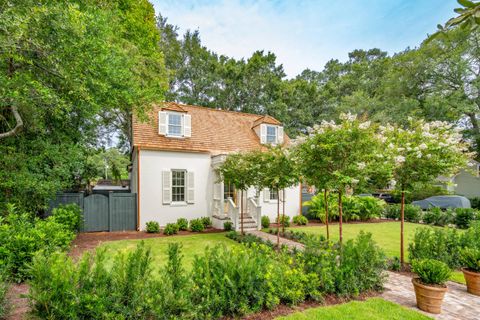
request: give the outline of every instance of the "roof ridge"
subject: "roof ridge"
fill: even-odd
[[[213,111],[224,112],[238,114],[250,116],[254,116],[258,118],[268,116],[278,121],[277,119],[267,114],[257,114],[239,111],[231,110],[220,109],[212,107],[193,105],[181,103],[169,101],[167,102],[168,101],[162,103],[172,104],[175,104],[182,107],[190,107],[202,109],[205,109]]]

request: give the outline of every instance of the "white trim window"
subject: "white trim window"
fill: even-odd
[[[186,171],[184,170],[171,170],[172,176],[171,187],[172,185],[172,202],[186,202]]]
[[[266,143],[272,144],[276,144],[278,140],[278,128],[277,126],[267,125],[266,128]]]
[[[167,120],[168,125],[167,128],[167,134],[168,136],[181,137],[183,136],[183,115],[179,113],[175,113],[171,112],[172,113],[168,113]]]
[[[270,190],[269,195],[269,200],[273,202],[278,201],[279,197],[278,196],[278,191],[276,190]]]

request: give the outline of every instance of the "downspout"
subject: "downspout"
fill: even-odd
[[[137,146],[137,231],[140,231],[140,146]]]

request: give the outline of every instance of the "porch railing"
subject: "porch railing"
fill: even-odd
[[[238,222],[239,209],[235,204],[232,199],[232,198],[229,197],[226,201],[227,207],[227,215],[230,219],[232,222],[234,230],[237,230]]]
[[[249,198],[247,202],[247,211],[255,221],[257,225],[257,229],[261,231],[261,207],[258,203],[258,199],[253,198]]]

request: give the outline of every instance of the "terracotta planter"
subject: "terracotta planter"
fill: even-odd
[[[428,286],[421,283],[418,278],[414,278],[412,281],[415,290],[417,305],[418,308],[426,312],[437,314],[441,314],[441,307],[445,293],[448,291],[447,287],[440,287]]]
[[[462,271],[464,275],[464,277],[466,281],[467,287],[467,291],[472,294],[475,295],[480,296],[480,273],[467,270],[467,269],[463,268]]]

